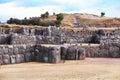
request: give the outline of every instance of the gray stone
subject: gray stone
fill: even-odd
[[[10,56],[8,54],[4,54],[3,57],[3,64],[10,64]]]
[[[59,63],[61,61],[60,48],[58,47],[49,47],[49,57],[48,55],[49,59],[48,57],[49,61],[49,62],[54,63]]]
[[[1,54],[0,57],[0,67],[3,63],[3,59]]]
[[[61,50],[60,54],[61,52],[61,59],[64,60],[66,59],[67,49],[68,48],[62,47],[61,48],[60,52]]]
[[[79,48],[78,51],[78,59],[80,60],[84,60],[86,56],[86,54],[85,49],[81,48]]]
[[[22,54],[17,54],[16,57],[16,63],[20,63],[25,62],[24,57],[24,55]]]
[[[26,53],[24,54],[25,60],[25,62],[29,62],[32,61],[32,57],[31,53]]]
[[[68,46],[66,58],[68,60],[77,60],[78,59],[78,55],[77,48],[76,46],[70,46],[69,48]],[[76,58],[76,56],[77,56],[77,57]]]
[[[16,63],[16,56],[15,55],[11,55],[10,58],[10,63],[12,64]]]

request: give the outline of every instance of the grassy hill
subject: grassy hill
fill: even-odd
[[[75,23],[79,24],[78,28],[79,27],[86,26],[87,25],[91,27],[95,27],[94,26],[98,28],[105,27],[106,28],[115,27],[119,27],[120,25],[120,18],[114,18],[106,17],[102,17],[97,15],[84,13],[77,13],[69,14],[63,13],[64,17],[64,18],[61,23],[60,27],[64,27],[64,28],[68,27],[73,28],[75,27]],[[47,18],[35,17],[38,18],[40,21],[45,22],[49,22],[56,21],[56,15],[52,15]],[[3,27],[19,27],[19,25],[15,26],[17,25],[10,25],[6,24],[8,25],[6,26],[7,25],[3,26],[3,23],[2,25]],[[38,27],[39,28],[40,27],[41,29],[41,26],[34,26],[30,25],[27,27]]]
[[[77,20],[80,25],[87,25],[99,27],[118,27],[120,24],[120,18],[115,18],[103,17],[91,14],[81,14],[77,15],[75,14]]]
[[[61,27],[74,27],[74,23],[77,23],[81,26],[88,25],[92,27],[94,26],[99,27],[119,27],[120,25],[120,18],[116,18],[106,17],[102,17],[98,15],[84,13],[80,13],[68,14],[64,13],[63,16],[64,14],[64,19],[62,20],[60,28]],[[49,16],[49,17],[43,20],[44,19],[40,19],[40,20],[45,21],[55,21],[56,20],[56,16]]]

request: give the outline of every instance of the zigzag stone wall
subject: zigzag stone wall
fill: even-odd
[[[81,48],[80,48],[77,46],[72,46],[72,45],[68,47],[66,47],[63,45],[57,45],[46,47],[48,46],[36,45],[1,45],[0,48],[0,64],[13,64],[17,63],[30,62],[36,61],[39,62],[54,63],[58,63],[62,60],[74,60],[85,59],[85,50]],[[66,50],[66,52],[64,51],[63,50],[64,47]]]
[[[15,29],[0,29],[0,44],[5,44],[0,46],[0,64],[10,64],[17,63],[34,61],[43,62],[54,63],[58,63],[62,60],[72,60],[85,59],[85,56],[90,57],[107,57],[120,58],[120,30],[118,29],[110,33],[105,34],[105,32],[103,31],[88,31],[90,30],[76,31],[78,32],[71,30],[60,29],[53,27],[49,28],[43,29],[31,29],[27,28]],[[90,46],[92,45],[84,46],[78,45],[78,43],[87,43],[89,44],[91,42],[100,42],[100,45],[96,46]],[[60,45],[50,46],[48,47],[40,45],[38,44],[58,44]],[[63,46],[63,43],[71,43],[66,45],[64,44]],[[71,45],[74,43],[76,45]],[[5,45],[8,44],[10,45]]]

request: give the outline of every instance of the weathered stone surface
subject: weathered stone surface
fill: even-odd
[[[51,63],[59,63],[61,61],[60,48],[58,47],[48,47],[37,45],[35,50],[37,61]]]
[[[4,54],[9,54],[7,53],[12,54],[11,52],[13,51],[9,51],[11,50],[7,47],[9,46],[3,46],[2,49]]]
[[[68,30],[60,28],[53,27],[50,27],[42,29],[37,29],[23,28],[16,30],[18,29],[8,29],[4,31],[2,29],[2,33],[0,30],[0,44],[5,44],[0,46],[0,55],[2,56],[2,60],[4,64],[15,63],[27,62],[34,61],[45,62],[52,63],[56,63],[60,62],[61,58],[63,60],[69,59],[72,60],[76,60],[81,59],[79,60],[85,59],[86,55],[88,57],[107,57],[120,58],[120,29],[118,29],[114,31],[111,33],[105,33],[105,31],[103,30],[91,31],[88,29],[84,29],[80,31],[70,30]],[[64,43],[76,44],[79,43],[100,43],[100,46],[91,46],[89,45],[85,47],[81,46],[80,47],[76,45],[72,46],[73,45],[67,46],[67,47],[63,45],[62,46],[58,45],[49,47],[42,46],[37,44],[62,44]],[[6,44],[10,44],[11,42],[11,45],[6,45]],[[15,60],[16,57],[16,62]]]
[[[29,30],[30,34],[31,35],[35,35],[35,29],[31,29]]]
[[[116,58],[120,57],[120,48],[115,46],[111,46],[109,49],[109,56],[115,58]]]
[[[4,54],[3,57],[3,64],[10,64],[10,56],[8,54]]]
[[[8,54],[12,55],[13,53],[13,48],[14,50],[13,46],[8,46]]]
[[[19,48],[16,46],[14,46],[13,53],[13,54],[17,55],[15,54],[19,54]]]
[[[52,63],[59,63],[61,61],[60,48],[58,47],[49,47],[49,52],[50,50],[49,55],[49,61]]]
[[[76,46],[70,46],[72,47],[68,47],[67,50],[66,59],[69,60],[77,60],[78,59],[78,55],[77,48]]]
[[[106,34],[104,30],[98,30],[94,32],[100,36],[105,36],[105,34]]]
[[[29,35],[30,34],[29,30],[31,29],[22,27],[21,30],[21,34],[25,35]]]
[[[86,53],[84,48],[79,48],[78,51],[78,59],[80,60],[84,60],[86,56]]]
[[[7,34],[0,34],[0,44],[10,44],[11,41],[10,37],[11,39],[11,35]]]
[[[4,64],[3,63],[3,58],[1,54],[0,56],[0,65]]]
[[[61,53],[61,59],[64,60],[66,59],[67,49],[66,47],[61,47],[61,51],[60,49]]]
[[[32,54],[30,53],[26,53],[24,54],[25,60],[25,62],[31,62],[32,60]]]
[[[16,63],[16,56],[15,55],[11,55],[10,58],[10,63],[12,64]]]
[[[35,35],[44,35],[44,29],[35,29]]]
[[[22,35],[14,34],[16,35],[12,35],[11,40],[11,44],[36,44],[36,36],[23,35]]]
[[[25,62],[25,59],[23,54],[17,54],[16,57],[16,63],[20,63]]]
[[[0,47],[0,55],[3,55],[4,53],[4,52],[1,46]]]

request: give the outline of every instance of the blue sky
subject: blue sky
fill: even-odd
[[[11,17],[20,18],[20,19],[25,17],[40,16],[40,14],[45,12],[48,11],[49,11],[51,15],[53,12],[58,13],[62,12],[65,13],[87,13],[100,15],[101,12],[105,12],[106,14],[106,16],[115,17],[120,17],[120,9],[119,11],[120,7],[120,0],[0,0],[0,21],[4,22],[10,18]]]

